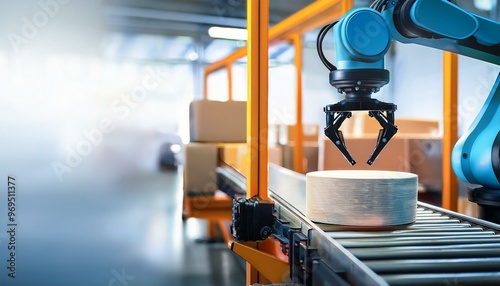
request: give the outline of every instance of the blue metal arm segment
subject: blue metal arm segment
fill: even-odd
[[[491,189],[500,189],[500,89],[500,74],[499,74],[491,92],[482,108],[474,121],[465,134],[459,139],[454,148],[452,154],[452,165],[455,173],[461,180],[469,182],[473,184],[479,184]]]
[[[411,7],[410,12],[411,19],[415,25],[423,29],[425,29],[435,34],[452,39],[465,39],[473,35],[478,29],[479,24],[477,19],[468,12],[453,4],[447,1],[425,0],[418,1]]]
[[[334,38],[336,45],[336,61],[338,69],[384,69],[384,56],[390,47],[391,39],[390,31],[381,14],[377,11],[367,8],[357,8],[348,12],[334,28]]]
[[[383,15],[391,31],[393,39],[403,43],[413,43],[448,51],[500,65],[500,23],[472,14],[445,0],[399,0],[397,1],[389,1]]]

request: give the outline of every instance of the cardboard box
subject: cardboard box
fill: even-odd
[[[319,147],[317,142],[303,142],[303,157],[304,155],[303,164],[304,170],[307,172],[317,171],[319,166],[318,167],[319,157]],[[287,144],[281,146],[283,151],[283,167],[289,169],[294,170],[294,142],[290,142]]]
[[[395,124],[398,128],[398,134],[403,135],[416,135],[418,134],[428,136],[437,136],[439,133],[439,124],[438,120],[409,118],[399,118],[396,113]],[[355,136],[377,135],[381,127],[377,120],[367,115],[367,112],[354,112],[352,118],[348,120],[349,124],[345,124],[346,128],[344,131],[346,137]]]
[[[190,143],[185,146],[184,177],[184,194],[189,196],[204,195],[213,195],[217,191],[216,176],[216,168],[218,164],[218,148],[217,144],[207,143]]]
[[[269,163],[271,163],[275,164],[279,166],[283,166],[283,151],[280,145],[272,144],[270,145],[269,146]]]
[[[327,138],[324,139],[324,170],[386,170],[410,172],[411,170],[409,160],[410,148],[409,139],[393,137],[386,146],[375,161],[372,166],[366,164],[375,147],[377,137],[374,136],[357,138],[346,138],[345,141],[347,148],[357,163],[353,166],[346,160],[338,148]]]
[[[477,204],[469,201],[467,197],[459,197],[458,200],[458,212],[466,215],[478,218],[478,208]]]
[[[223,102],[219,101],[197,100],[190,103],[190,141],[195,142],[218,143],[222,142],[237,143],[246,143],[246,102],[238,101],[229,101]]]
[[[249,169],[248,152],[248,148],[246,143],[241,143],[239,144],[224,144],[220,145],[220,160],[226,164],[232,167],[242,174],[246,177],[248,174]]]
[[[278,143],[284,145],[294,141],[295,135],[294,136],[295,130],[295,125],[277,125],[277,131],[272,131],[277,133]],[[304,123],[302,127],[303,127],[303,142],[318,142],[319,136],[319,125],[315,123]]]
[[[237,170],[246,177],[248,177],[249,165],[250,164],[247,144],[222,144],[220,152],[219,151],[221,161]],[[277,165],[282,166],[283,158],[281,146],[270,144],[268,154],[269,163],[272,163]]]
[[[410,172],[418,174],[419,183],[423,185],[427,189],[433,191],[438,191],[442,189],[442,138],[410,138],[409,141],[410,153],[408,159],[410,163]]]

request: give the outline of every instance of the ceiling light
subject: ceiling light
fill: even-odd
[[[196,52],[192,51],[187,54],[187,58],[191,61],[196,61],[198,58],[198,54]]]
[[[236,28],[218,27],[213,27],[209,28],[208,33],[212,38],[218,38],[234,40],[247,40],[247,30],[245,29]]]
[[[474,0],[474,4],[478,9],[486,11],[491,11],[494,5],[495,0]]]

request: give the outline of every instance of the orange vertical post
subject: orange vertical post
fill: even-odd
[[[268,34],[269,0],[257,0],[259,1],[247,0],[247,15],[248,37],[247,47],[248,63],[248,89],[247,112],[247,142],[249,146],[250,160],[249,177],[247,181],[247,196],[259,195],[263,199],[268,199],[268,108]]]
[[[248,88],[247,111],[247,139],[250,161],[249,171],[247,181],[247,196],[251,197],[256,195],[264,199],[268,199],[268,29],[269,7],[269,0],[247,0],[247,22],[248,38],[247,45],[248,67]],[[265,281],[254,267],[247,262],[246,265],[246,284],[249,285]],[[259,248],[257,243],[254,248]]]
[[[203,97],[206,101],[208,98],[208,78],[209,72],[208,74],[206,70],[205,69],[204,76],[204,80],[203,93]]]
[[[456,212],[458,208],[458,180],[452,169],[451,162],[451,156],[452,150],[458,138],[458,113],[457,109],[458,93],[458,57],[456,54],[449,52],[444,52],[443,59],[443,110],[444,108],[443,117],[444,130],[443,139],[442,167],[443,175],[442,198],[442,207]]]
[[[353,0],[342,0],[342,15],[346,13],[353,8]]]
[[[294,170],[297,172],[303,173],[305,170],[303,162],[303,139],[302,104],[302,64],[303,60],[302,49],[302,39],[301,35],[297,33],[292,36],[293,43],[295,52],[294,62],[296,70],[296,123],[294,129]]]
[[[227,72],[228,88],[228,100],[231,101],[233,100],[232,87],[232,63],[228,63],[226,67]]]

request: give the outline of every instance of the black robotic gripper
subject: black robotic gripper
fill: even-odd
[[[397,132],[398,128],[394,124],[395,120],[394,113],[398,107],[395,104],[382,102],[371,98],[371,94],[380,90],[381,87],[389,82],[389,71],[381,69],[354,69],[352,70],[332,70],[330,73],[330,84],[335,87],[341,94],[345,95],[345,99],[337,103],[325,106],[324,111],[326,114],[326,122],[325,135],[334,143],[351,165],[354,165],[356,162],[347,150],[342,133],[339,129],[344,121],[352,116],[352,111],[368,111],[369,116],[375,118],[383,128],[379,132],[375,149],[366,164],[372,165],[375,160],[389,141]]]

